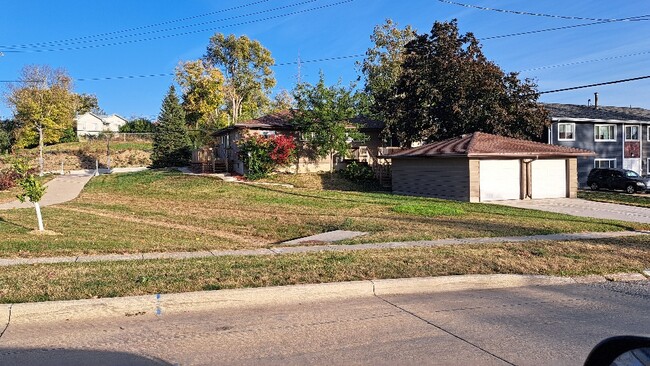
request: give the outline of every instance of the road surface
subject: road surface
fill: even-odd
[[[188,298],[188,303],[176,302],[176,310],[168,312],[160,303],[155,309],[117,313],[100,308],[99,316],[84,312],[78,307],[62,303],[60,313],[50,321],[36,314],[28,316],[15,307],[13,317],[0,340],[0,365],[113,365],[209,365],[213,364],[246,365],[352,364],[531,365],[555,364],[580,365],[598,341],[611,335],[650,333],[650,280],[633,282],[563,283],[485,289],[485,281],[462,289],[431,288],[414,291],[394,285],[399,290],[330,297],[296,296],[290,288],[275,288],[276,298],[261,305],[232,297],[229,301],[212,300],[198,305]]]

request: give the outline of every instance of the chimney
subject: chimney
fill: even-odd
[[[594,95],[594,108],[597,109],[598,107],[598,92],[595,92]]]

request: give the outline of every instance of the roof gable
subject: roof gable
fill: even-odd
[[[577,156],[591,156],[595,154],[591,151],[524,140],[501,136],[480,132],[470,134],[424,145],[392,154],[389,158],[435,157],[529,157],[533,158],[542,156],[549,157],[553,156],[558,157],[562,156],[566,157]]]

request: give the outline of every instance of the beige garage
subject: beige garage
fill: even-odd
[[[591,151],[539,143],[478,132],[401,151],[390,156],[392,163],[392,188],[394,193],[399,194],[423,196],[474,202],[483,202],[499,200],[555,198],[566,197],[575,198],[577,194],[577,157],[595,155]]]

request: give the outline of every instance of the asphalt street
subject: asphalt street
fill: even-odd
[[[479,278],[468,286],[446,288],[443,282],[392,282],[388,290],[381,286],[365,291],[366,283],[343,285],[357,290],[339,292],[337,296],[327,296],[322,291],[334,291],[331,285],[311,286],[309,291],[284,288],[245,290],[220,297],[204,298],[199,303],[189,295],[185,303],[180,293],[173,309],[167,309],[164,300],[153,301],[150,307],[117,309],[104,302],[74,302],[58,304],[57,316],[39,314],[38,309],[46,309],[47,303],[33,306],[28,312],[16,306],[8,326],[0,338],[0,365],[112,365],[116,364],[141,365],[347,364],[536,365],[580,365],[593,346],[606,337],[623,334],[650,333],[650,281],[620,282],[565,281],[536,284],[491,287],[498,277]],[[81,304],[93,304],[86,312]],[[269,294],[273,294],[270,301],[261,301]]]

